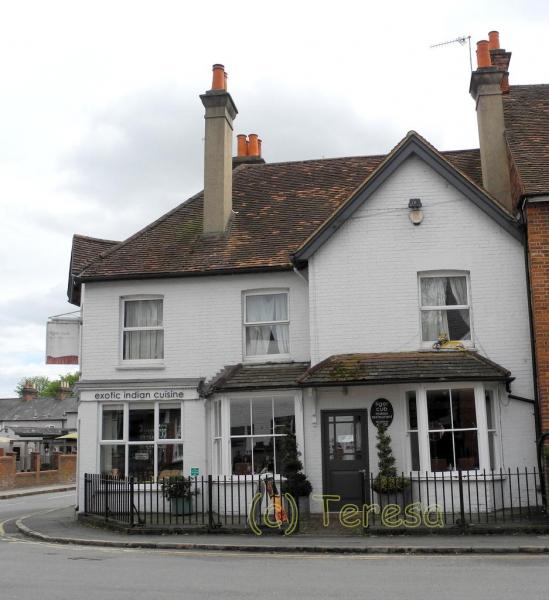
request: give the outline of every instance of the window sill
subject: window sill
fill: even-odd
[[[253,364],[278,363],[287,363],[292,362],[291,356],[288,353],[283,355],[266,355],[249,357],[247,356],[243,358],[243,363],[248,364]]]
[[[165,362],[136,362],[135,364],[131,364],[121,363],[115,366],[115,370],[161,370],[165,369]]]

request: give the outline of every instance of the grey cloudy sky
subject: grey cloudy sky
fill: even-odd
[[[235,124],[236,133],[258,132],[262,138],[267,162],[386,152],[413,128],[442,150],[478,146],[473,102],[468,94],[470,72],[468,50],[458,44],[431,50],[428,45],[466,35],[482,40],[490,29],[500,29],[502,45],[513,52],[510,83],[549,83],[549,63],[544,59],[549,10],[546,1],[394,1],[384,3],[344,0],[340,2],[279,0],[275,3],[248,1],[195,3],[161,1],[32,1],[0,3],[0,372],[0,397],[12,395],[16,381],[25,375],[46,374],[54,377],[68,369],[44,365],[45,323],[49,315],[71,310],[65,295],[71,237],[74,232],[121,240],[200,189],[202,175],[203,109],[197,95],[210,87],[212,63],[223,62],[229,74],[229,89],[240,111]]]

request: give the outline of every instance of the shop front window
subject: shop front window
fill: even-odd
[[[459,389],[427,390],[427,397],[430,458],[432,471],[462,470],[479,469],[478,435],[474,388]]]
[[[102,429],[100,447],[100,473],[120,476],[126,475],[134,478],[139,482],[149,482],[160,478],[183,475],[183,456],[181,404],[172,403],[102,405]]]
[[[289,432],[295,433],[295,410],[293,398],[270,398],[236,399],[230,400],[230,453],[232,473],[236,475],[245,475],[269,472],[279,473],[281,468],[280,441]]]

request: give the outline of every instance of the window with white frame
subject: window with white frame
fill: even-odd
[[[235,475],[245,475],[266,472],[280,473],[281,467],[280,441],[290,432],[295,434],[295,405],[293,397],[284,398],[278,397],[260,397],[256,398],[233,398],[228,401],[230,418],[229,428],[231,473]]]
[[[213,405],[213,462],[215,474],[219,475],[222,474],[222,412],[221,414],[222,406],[221,400],[214,400]]]
[[[244,294],[244,304],[243,311],[245,358],[285,356],[289,355],[289,318],[288,295],[287,291],[275,292],[248,292]]]
[[[181,403],[129,403],[131,404],[102,405],[100,452],[100,471],[107,474],[134,477],[139,481],[150,481],[183,474],[183,457]]]
[[[446,389],[427,390],[426,395],[428,419],[428,428],[431,471],[464,470],[478,469],[480,465],[475,394],[472,388]]]
[[[467,273],[444,276],[437,274],[423,274],[419,276],[421,324],[421,338],[423,342],[434,342],[443,336],[447,336],[449,340],[456,340],[471,341],[471,333],[469,278]]]
[[[138,360],[143,360],[147,361],[164,359],[163,300],[160,298],[149,298],[145,299],[122,299],[122,357],[123,361]]]
[[[419,443],[418,420],[416,395],[416,391],[408,391],[406,394],[406,400],[408,423],[407,431],[410,443],[410,462],[411,470],[416,471],[420,471]]]
[[[434,385],[421,385],[416,388],[405,392],[404,398],[407,409],[407,419],[406,426],[409,439],[409,458],[408,463],[413,471],[450,472],[484,469],[488,472],[496,467],[497,461],[496,390],[478,383],[476,384],[448,384],[447,388]]]

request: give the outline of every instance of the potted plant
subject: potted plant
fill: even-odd
[[[387,432],[387,428],[384,424],[379,424],[377,430],[377,442],[376,446],[378,458],[378,473],[372,483],[372,488],[380,497],[380,504],[386,504],[390,502],[398,504],[403,503],[407,491],[410,485],[410,480],[403,476],[398,475],[395,465],[395,460],[391,446],[391,438]]]
[[[183,476],[173,476],[162,480],[162,492],[164,496],[170,503],[171,510],[172,514],[181,515],[191,514],[193,509],[192,502],[193,492],[191,479]]]
[[[281,474],[284,478],[283,487],[283,492],[291,494],[298,502],[299,512],[301,516],[307,516],[310,512],[309,497],[312,491],[312,486],[307,477],[303,472],[303,465],[299,457],[301,454],[298,450],[295,435],[288,427],[285,432],[285,437],[281,438],[280,445],[278,451],[278,458]]]

